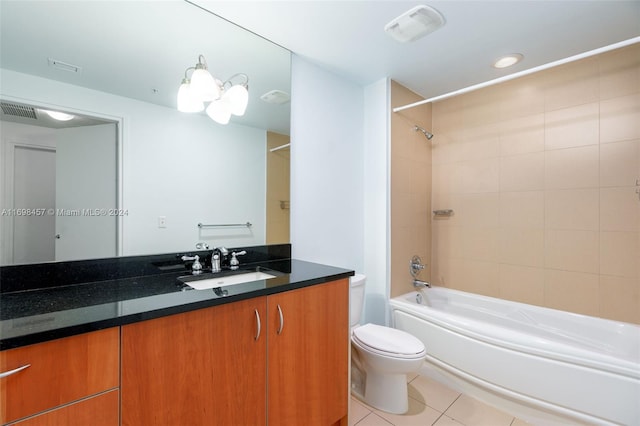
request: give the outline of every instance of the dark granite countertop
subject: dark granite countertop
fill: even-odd
[[[175,255],[137,257],[51,264],[39,271],[32,269],[28,278],[16,278],[30,273],[25,267],[3,267],[0,284],[0,350],[4,350],[87,332],[136,322],[290,290],[349,277],[354,271],[314,263],[286,258],[286,253],[276,249],[277,254],[262,255],[264,250],[257,248],[257,255],[247,257],[249,261],[241,265],[241,271],[260,270],[273,273],[274,278],[223,287],[224,295],[211,289],[196,290],[184,285],[178,278],[189,275],[189,271],[182,268],[182,264],[174,262]],[[47,281],[46,285],[38,283],[34,276]],[[220,274],[230,274],[228,270]]]

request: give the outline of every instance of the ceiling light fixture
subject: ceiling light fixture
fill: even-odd
[[[506,55],[500,58],[494,62],[493,67],[499,69],[509,67],[514,65],[520,62],[524,58],[522,54],[516,53]]]
[[[41,110],[44,112],[52,118],[59,121],[68,121],[76,117],[73,115],[61,112],[48,110]]]
[[[205,110],[205,102],[210,102],[206,109],[207,115],[215,121],[221,124],[228,124],[231,115],[241,116],[245,113],[248,103],[248,75],[241,73],[235,74],[224,82],[214,77],[209,73],[206,60],[203,55],[199,55],[197,65],[187,68],[177,95],[177,107],[180,112],[199,112]],[[187,73],[193,69],[190,79]],[[234,84],[233,79],[239,80]]]
[[[444,17],[436,10],[426,5],[418,5],[388,23],[384,28],[385,32],[398,41],[403,43],[414,41],[438,29],[444,25],[445,21]]]

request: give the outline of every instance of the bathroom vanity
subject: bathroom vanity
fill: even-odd
[[[249,248],[245,269],[259,268],[275,274],[274,278],[228,286],[222,291],[187,289],[178,278],[185,276],[185,269],[171,270],[174,256],[154,256],[49,264],[49,270],[32,272],[42,277],[57,277],[57,285],[41,288],[20,288],[15,270],[2,269],[0,374],[30,366],[0,379],[0,424],[28,425],[78,423],[101,425],[185,424],[316,425],[346,424],[348,409],[349,325],[349,278],[353,271],[285,258],[271,249]],[[96,275],[96,268],[102,268],[103,281],[82,282],[87,276]],[[19,281],[38,281],[33,278]]]

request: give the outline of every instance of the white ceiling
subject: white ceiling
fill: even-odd
[[[186,67],[195,65],[199,53],[205,54],[213,74],[223,79],[237,72],[244,72],[250,75],[250,106],[245,117],[231,118],[235,122],[287,133],[289,125],[288,105],[279,108],[266,104],[257,98],[271,89],[289,90],[289,53],[194,6],[198,5],[269,40],[322,67],[362,86],[389,77],[427,98],[625,40],[640,36],[640,0],[544,1],[355,1],[239,1],[179,0],[76,1],[50,0],[44,1],[0,0],[1,36],[0,65],[5,68],[175,108],[177,90]],[[428,4],[443,14],[446,21],[444,27],[413,43],[401,44],[390,38],[383,30],[385,24],[417,4]],[[519,65],[507,70],[495,70],[490,64],[501,54],[520,52],[526,57]],[[78,76],[46,66],[49,57],[84,67]]]
[[[196,0],[202,5],[215,13],[288,49],[312,62],[362,85],[366,85],[387,76],[427,98],[432,97],[615,43],[640,36],[640,1],[578,1],[572,0],[550,1],[457,1],[447,0],[419,1],[218,1]],[[446,22],[442,28],[415,42],[404,44],[394,41],[383,30],[386,23],[418,4],[430,5],[444,15]],[[491,65],[498,56],[515,52],[524,54],[524,61],[508,70],[495,70]]]
[[[198,55],[203,54],[213,75],[223,81],[238,73],[246,73],[249,77],[250,104],[244,117],[232,117],[231,122],[289,134],[289,104],[279,105],[268,104],[259,99],[261,95],[273,90],[290,91],[290,52],[248,32],[183,0],[42,0],[0,0],[0,64],[2,68],[172,108],[176,108],[177,91],[188,67],[193,67],[198,60]],[[49,65],[48,58],[81,67],[78,73],[58,69]],[[56,99],[55,104],[75,108],[63,99]],[[3,80],[0,85],[1,93],[8,92]]]

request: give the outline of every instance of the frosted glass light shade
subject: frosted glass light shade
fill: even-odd
[[[225,92],[222,98],[229,102],[230,106],[230,110],[231,114],[238,116],[242,116],[245,112],[248,104],[248,91],[245,86],[241,85],[234,85]]]
[[[221,94],[220,92],[220,88],[211,74],[205,68],[198,68],[191,74],[191,88],[194,94],[199,97],[201,101],[206,102],[215,100],[219,98]]]
[[[183,82],[180,87],[178,92],[177,99],[177,107],[179,111],[191,113],[192,112],[199,112],[204,110],[204,103],[197,98],[193,96],[191,84]]]
[[[231,106],[227,99],[223,98],[210,103],[206,110],[207,115],[216,122],[220,124],[228,124],[231,116]]]

